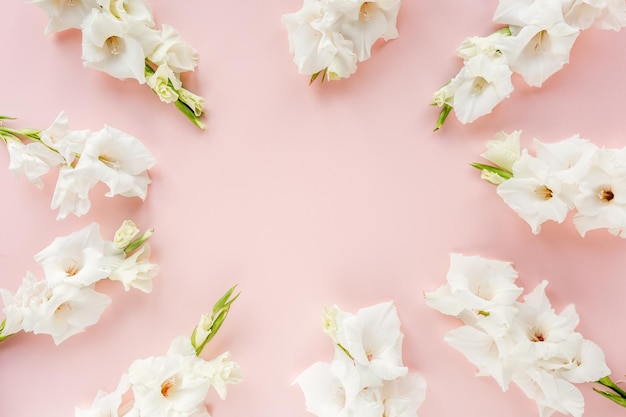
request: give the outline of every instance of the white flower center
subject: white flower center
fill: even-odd
[[[73,6],[77,5],[79,1],[77,0],[65,0],[64,3],[65,6]]]
[[[65,269],[66,274],[68,277],[72,277],[76,275],[81,269],[81,265],[79,261],[80,260],[75,257],[71,259],[69,264]]]
[[[493,297],[493,292],[491,286],[486,286],[478,284],[474,290],[474,294],[478,297],[485,300],[490,301]]]
[[[72,310],[72,307],[70,303],[66,302],[59,305],[55,311],[55,314],[63,313],[63,312]]]
[[[479,76],[474,79],[472,86],[473,93],[480,94],[482,91],[489,83],[485,78]]]
[[[610,203],[614,198],[614,194],[610,188],[602,188],[597,194],[598,198],[602,201],[606,203]]]
[[[105,165],[110,168],[114,170],[120,170],[122,164],[118,161],[110,158],[106,156],[102,155],[97,158]]]
[[[120,37],[116,36],[112,36],[108,38],[107,38],[105,42],[105,44],[109,51],[111,55],[117,55],[121,52],[122,46],[122,40]]]
[[[161,395],[165,398],[166,398],[170,395],[172,390],[176,385],[178,381],[176,377],[174,376],[164,381],[161,385]]]
[[[541,342],[545,341],[545,336],[541,330],[534,328],[532,328],[529,333],[529,340],[533,342]]]
[[[372,2],[364,2],[361,7],[359,13],[359,20],[362,20],[366,22],[370,21],[372,17],[373,9],[377,6]]]
[[[535,189],[535,194],[540,198],[544,200],[547,200],[553,197],[553,193],[551,189],[544,185],[541,185]]]
[[[543,30],[539,32],[531,39],[530,44],[534,52],[538,54],[542,54],[549,49],[549,36],[546,30]]]

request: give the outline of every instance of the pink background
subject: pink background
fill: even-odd
[[[91,191],[92,209],[85,217],[59,220],[49,207],[57,174],[48,174],[43,192],[8,173],[8,152],[0,152],[0,186],[3,191],[0,248],[0,287],[16,290],[27,269],[43,277],[32,256],[57,238],[97,221],[108,238],[126,218],[134,219],[142,228],[154,227],[153,260],[161,266],[151,294],[128,292],[110,282],[98,287],[114,299],[98,323],[56,347],[48,335],[20,334],[0,345],[0,417],[73,417],[74,406],[88,407],[99,389],[110,391],[134,359],[164,354],[172,337],[190,333],[198,318],[235,282],[242,293],[222,330],[202,355],[209,359],[228,349],[245,371],[244,383],[230,387],[226,402],[212,392],[207,400],[213,417],[253,416],[306,417],[303,396],[292,380],[314,361],[330,361],[333,347],[320,326],[323,307],[335,304],[347,311],[394,299],[402,322],[404,363],[427,379],[429,388],[419,416],[522,417],[537,415],[535,404],[514,385],[504,394],[492,378],[476,378],[474,367],[441,339],[460,322],[426,307],[421,294],[443,285],[451,251],[514,262],[521,276],[517,283],[529,291],[544,278],[550,281],[547,292],[557,312],[574,302],[582,319],[577,330],[603,348],[615,380],[626,372],[623,332],[626,241],[598,230],[581,239],[569,219],[563,225],[546,224],[540,235],[532,235],[529,228],[470,167],[496,132],[523,129],[524,147],[535,137],[550,143],[578,133],[602,146],[625,146],[623,109],[626,39],[623,33],[591,29],[582,33],[571,52],[571,63],[537,90],[515,78],[516,91],[490,115],[464,127],[451,115],[441,132],[431,132],[439,110],[429,106],[432,93],[460,69],[454,50],[467,35],[485,35],[497,28],[490,20],[498,1],[404,1],[398,20],[399,39],[376,45],[370,60],[360,64],[356,75],[342,81],[309,86],[307,76],[299,75],[288,51],[287,34],[279,18],[302,7],[301,0],[250,1],[150,0],[157,22],[171,24],[200,52],[200,67],[185,79],[186,86],[207,98],[207,130],[199,131],[173,107],[161,103],[148,88],[130,80],[123,82],[82,66],[79,31],[45,36],[46,15],[34,5],[4,1],[1,7],[2,73],[1,113],[20,118],[9,126],[46,128],[62,109],[68,113],[72,129],[100,129],[105,123],[139,137],[157,158],[147,200],[104,197],[104,186]],[[625,412],[583,385],[587,416],[602,417]]]

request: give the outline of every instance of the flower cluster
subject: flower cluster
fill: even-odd
[[[111,393],[99,392],[89,409],[76,408],[75,417],[111,416],[120,417],[210,417],[204,402],[211,386],[222,400],[226,398],[228,384],[236,384],[242,381],[242,373],[238,364],[230,359],[230,353],[226,352],[208,361],[200,358],[200,353],[208,341],[217,331],[226,317],[231,304],[237,297],[231,298],[233,287],[216,303],[211,316],[203,316],[191,337],[181,335],[173,340],[166,355],[136,360],[130,365],[128,372],[123,374],[116,389]]]
[[[626,23],[626,3],[620,0],[587,1],[583,0],[500,0],[492,21],[507,26],[486,37],[469,37],[462,42],[457,52],[464,62],[461,70],[452,80],[434,93],[434,105],[442,107],[435,130],[441,127],[452,108],[460,122],[467,124],[490,112],[494,107],[511,94],[514,89],[511,79],[513,73],[520,74],[528,85],[537,87],[568,63],[570,51],[581,30],[594,25],[602,29],[620,30]]]
[[[72,29],[82,29],[82,58],[84,66],[99,70],[119,79],[131,78],[149,86],[164,103],[172,103],[199,128],[203,129],[204,125],[200,118],[203,114],[204,100],[183,87],[180,74],[184,72],[193,71],[198,64],[198,53],[191,45],[180,39],[180,35],[172,26],[164,25],[158,30],[148,5],[142,0],[35,0],[31,2],[44,10],[49,17],[46,34]]]
[[[492,376],[505,392],[513,381],[528,397],[536,401],[540,417],[549,417],[554,411],[580,417],[584,407],[584,400],[580,390],[573,384],[595,381],[609,374],[602,350],[595,344],[574,330],[580,320],[573,305],[569,305],[559,314],[555,313],[545,293],[547,281],[543,281],[531,292],[525,295],[523,302],[517,301],[523,290],[515,284],[518,274],[509,262],[490,260],[477,256],[467,256],[452,254],[446,283],[435,291],[424,294],[426,304],[444,314],[457,317],[463,321],[464,325],[447,333],[444,340],[460,352],[477,367],[479,376]]]
[[[7,146],[10,155],[9,170],[17,177],[24,176],[38,188],[44,187],[41,177],[54,167],[59,167],[59,174],[51,205],[52,209],[59,209],[57,220],[64,218],[70,213],[81,216],[88,212],[90,207],[89,192],[100,180],[109,187],[108,198],[117,195],[145,199],[150,181],[147,171],[156,161],[147,148],[136,138],[124,132],[108,126],[97,132],[86,130],[69,130],[69,122],[66,114],[62,111],[51,126],[44,130],[26,129],[14,129],[0,125],[0,138]],[[12,118],[0,115],[0,122]]]
[[[495,139],[487,143],[488,150],[482,156],[496,165],[489,165],[477,163],[471,164],[482,171],[482,177],[497,186],[497,193],[519,216],[529,224],[535,234],[540,232],[542,223],[548,220],[563,222],[570,210],[577,209],[572,221],[582,237],[590,230],[605,228],[612,234],[626,238],[626,148],[618,149],[601,148],[576,135],[556,143],[546,144],[534,138],[535,156],[531,156],[527,149],[520,150],[520,130],[509,134],[500,132]]]
[[[321,75],[321,81],[347,78],[357,71],[357,63],[370,58],[372,46],[380,38],[386,41],[398,37],[396,22],[401,0],[304,0],[303,6],[298,12],[283,15],[282,19],[287,29],[290,52],[294,54],[294,61],[298,67],[299,73],[311,75],[310,84]]]
[[[150,247],[147,241],[153,233],[153,229],[142,233],[132,221],[126,220],[115,234],[114,241],[104,240],[100,235],[98,223],[94,223],[77,232],[64,237],[58,237],[46,248],[34,256],[36,262],[43,267],[45,278],[39,281],[32,273],[27,272],[22,284],[15,293],[5,289],[0,289],[6,319],[0,324],[0,342],[20,331],[51,335],[57,345],[73,335],[83,331],[87,327],[96,323],[104,310],[111,302],[110,297],[95,290],[95,286],[98,281],[105,279],[121,282],[127,291],[132,287],[147,293],[152,290],[152,279],[157,273],[157,265],[149,262]]]
[[[425,396],[426,384],[425,380],[417,374],[410,374],[402,362],[402,335],[396,309],[392,301],[359,310],[356,314],[345,313],[335,306],[324,311],[324,330],[331,338],[335,345],[335,354],[332,363],[317,362],[302,373],[295,381],[301,388],[304,393],[307,411],[321,417],[349,416],[370,417],[392,416],[397,417],[414,417]]]

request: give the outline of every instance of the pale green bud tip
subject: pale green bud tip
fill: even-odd
[[[501,176],[493,172],[486,170],[482,170],[481,173],[481,178],[494,185],[498,185],[502,184],[505,180],[505,179],[501,177]]]
[[[114,241],[115,246],[122,250],[126,249],[140,231],[136,224],[131,220],[125,220],[120,227],[116,232],[114,237]]]

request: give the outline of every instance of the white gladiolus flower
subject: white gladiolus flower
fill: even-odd
[[[106,195],[110,197],[118,194],[128,197],[137,196],[143,200],[146,196],[148,186],[151,181],[146,171],[153,166],[156,161],[149,151],[137,138],[109,126],[105,126],[105,128],[95,133],[87,142],[80,159],[76,166],[76,170],[85,169],[93,169],[95,178],[107,184],[110,190]]]
[[[290,50],[294,55],[294,60],[301,74],[315,74],[327,68],[330,73],[342,78],[348,77],[356,71],[357,57],[354,51],[353,42],[347,39],[341,34],[333,29],[331,17],[324,15],[320,5],[306,5],[298,14],[283,16],[283,22],[292,32],[290,39]]]
[[[511,172],[513,171],[513,165],[521,157],[520,140],[521,131],[513,131],[512,133],[508,134],[504,132],[500,132],[496,134],[493,140],[487,142],[487,151],[481,154],[482,157],[494,163],[499,167]]]
[[[499,40],[504,37],[509,36],[501,31],[497,31],[485,37],[474,36],[466,38],[457,49],[457,55],[466,61],[478,55],[484,55],[491,59],[498,58],[500,55],[497,45]]]
[[[199,58],[198,52],[188,43],[180,39],[180,34],[172,27],[168,25],[162,25],[159,35],[159,42],[156,47],[147,57],[152,62],[158,66],[167,65],[173,72],[178,73],[194,70],[198,64]]]
[[[464,355],[468,361],[477,367],[479,376],[491,376],[497,381],[504,392],[512,382],[519,386],[527,396],[536,402],[540,415],[547,417],[556,411],[580,417],[584,406],[584,400],[579,390],[572,384],[596,381],[610,374],[601,349],[575,331],[579,318],[573,305],[567,306],[559,315],[555,312],[545,292],[547,281],[543,281],[530,293],[525,296],[523,302],[514,301],[514,313],[511,318],[510,324],[505,332],[492,321],[490,314],[478,316],[476,320],[447,333],[444,340]],[[482,287],[474,282],[477,289]]]
[[[168,417],[177,417],[181,415],[188,415],[196,412],[200,409],[204,409],[204,401],[211,385],[210,380],[201,373],[203,360],[197,357],[189,339],[184,336],[174,339],[166,356],[153,357],[137,360],[131,364],[128,374],[134,396],[135,406],[140,415],[146,415]]]
[[[564,360],[574,357],[577,353],[582,336],[574,331],[579,322],[579,318],[574,306],[569,304],[559,315],[555,312],[544,291],[548,283],[545,279],[530,293],[524,296],[524,303],[517,303],[518,313],[516,317],[517,322],[515,330],[519,331],[520,337],[516,337],[516,348],[522,352],[522,360],[532,363],[539,361],[551,361],[557,358],[561,367]]]
[[[317,362],[300,374],[294,383],[299,385],[304,394],[306,410],[314,414],[318,417],[334,417],[338,416],[345,417],[351,416],[380,417],[384,411],[384,406],[377,396],[379,392],[378,387],[359,391],[355,397],[350,399],[346,395],[344,381],[333,372],[333,365],[321,362]]]
[[[606,0],[564,0],[562,8],[565,21],[568,24],[579,29],[585,29],[592,26],[601,13],[606,4]]]
[[[157,265],[149,262],[150,250],[150,245],[146,243],[129,256],[116,268],[112,270],[108,278],[114,281],[119,281],[123,284],[126,291],[130,290],[130,288],[135,288],[147,293],[151,292],[152,288],[152,279],[158,273],[158,269]]]
[[[339,8],[345,8],[339,21],[339,30],[345,37],[353,42],[355,51],[358,61],[363,61],[369,59],[371,54],[371,48],[378,39],[388,40],[397,38],[399,36],[396,28],[396,22],[401,2],[400,0],[376,0],[372,1],[360,0],[347,0],[349,1],[334,3],[329,3],[329,7],[335,5]]]
[[[58,284],[51,287],[51,296],[42,307],[43,316],[38,319],[32,326],[32,331],[36,334],[50,334],[57,345],[72,336],[83,331],[87,327],[96,323],[104,310],[112,302],[109,297],[96,291],[90,287],[82,287],[66,284]]]
[[[335,346],[335,354],[332,363],[317,362],[300,374],[293,383],[299,385],[303,392],[307,411],[319,417],[348,417],[352,416],[379,417],[383,415],[398,417],[415,416],[416,410],[424,399],[426,383],[420,375],[408,374],[408,369],[402,363],[401,345],[403,336],[400,330],[400,322],[393,302],[388,302],[361,309],[355,314],[345,313],[336,306],[324,310],[323,321],[324,332],[330,336]]]
[[[201,367],[199,372],[207,377],[220,398],[222,400],[226,399],[227,393],[227,384],[239,384],[243,379],[243,374],[239,365],[230,359],[230,352],[224,352],[224,353],[213,359],[207,362]]]
[[[144,0],[96,0],[99,6],[105,11],[110,13],[118,19],[135,22],[134,24],[141,24],[151,28],[155,27],[154,19],[151,10]]]
[[[10,137],[5,139],[10,158],[9,165],[9,170],[17,178],[24,176],[39,189],[43,188],[43,184],[41,177],[47,173],[52,168],[61,165],[64,161],[62,156],[47,147],[43,144],[38,142],[29,143],[25,145],[19,140]]]
[[[425,399],[426,384],[426,380],[417,374],[407,374],[407,375],[391,381],[385,381],[381,391],[383,399],[384,408],[385,408],[383,415],[391,417],[416,417],[418,409]]]
[[[536,402],[540,417],[549,417],[555,412],[559,412],[563,414],[570,414],[576,417],[581,417],[584,409],[584,399],[580,390],[567,380],[558,377],[551,373],[541,369],[531,368],[528,368],[519,370],[514,377],[514,381],[529,398],[533,399]]]
[[[369,59],[372,47],[378,39],[389,40],[398,37],[396,22],[401,0],[376,0],[372,1],[356,0],[305,0],[302,8],[294,13],[283,15],[282,20],[288,32],[289,49],[294,55],[294,60],[301,74],[317,75],[323,71],[324,78],[331,79],[347,78],[356,71],[357,62]]]
[[[4,307],[3,311],[6,318],[5,326],[0,334],[0,337],[8,336],[23,330],[26,331],[32,331],[36,322],[42,318],[44,306],[51,296],[51,289],[47,282],[43,280],[39,280],[31,273],[28,271],[16,293],[10,291],[5,289],[0,289],[0,295],[3,301]]]
[[[619,31],[622,27],[626,26],[626,4],[621,0],[604,0],[604,5],[599,16],[593,24],[601,29],[609,29]]]
[[[504,59],[490,59],[483,54],[467,60],[459,73],[451,82],[451,88],[454,94],[453,105],[454,111],[458,119],[464,124],[469,123],[486,114],[490,113],[495,106],[510,95],[514,89],[511,79],[512,72]]]
[[[400,330],[400,321],[393,303],[389,302],[361,309],[354,315],[344,318],[337,332],[337,341],[343,348],[349,352],[355,363],[364,367],[361,373],[370,372],[376,378],[383,380],[393,379],[407,374],[408,369],[402,365],[401,346],[403,336]]]
[[[589,340],[582,340],[576,355],[572,357],[570,361],[564,365],[559,374],[568,381],[574,383],[582,383],[596,381],[605,376],[611,373],[605,362],[605,355],[601,348],[596,344]]]
[[[530,23],[518,28],[512,28],[512,35],[499,40],[498,47],[506,59],[512,71],[520,74],[530,86],[541,86],[543,82],[569,62],[569,55],[572,47],[579,33],[579,29],[573,27],[564,22],[561,11],[558,9],[551,13],[544,13]]]
[[[98,180],[95,176],[95,170],[91,169],[85,169],[77,170],[68,166],[60,167],[59,175],[53,196],[51,206],[52,209],[60,209],[56,219],[64,219],[68,214],[72,213],[79,217],[87,213],[91,206],[88,194],[91,189],[95,186]]]
[[[480,320],[487,319],[497,325],[501,330],[499,335],[508,330],[512,317],[515,313],[514,302],[519,297],[523,290],[514,283],[518,275],[511,263],[494,260],[490,260],[477,256],[467,256],[452,253],[450,257],[450,266],[446,277],[447,283],[435,291],[425,293],[426,305],[448,315],[456,316],[468,324],[475,324]]]
[[[552,220],[561,223],[565,220],[570,208],[567,201],[561,197],[562,183],[559,179],[552,175],[547,163],[531,156],[524,150],[520,158],[513,166],[514,177],[497,186],[497,192],[508,205],[524,220],[531,226],[532,231],[535,235],[540,232],[542,223],[548,220]]]
[[[574,218],[574,224],[582,237],[589,231],[600,228],[608,228],[610,233],[626,238],[626,149],[617,150],[597,149],[588,172],[579,184],[580,192],[575,199],[575,205],[578,211]]]
[[[50,127],[40,132],[40,136],[41,142],[50,148],[55,150],[62,157],[65,164],[71,164],[82,151],[86,140],[89,134],[89,130],[73,131],[69,130],[69,120],[65,112],[62,110]]]
[[[83,50],[82,57],[85,66],[97,69],[119,79],[133,78],[141,83],[145,83],[145,53],[144,48],[151,50],[156,43],[156,33],[150,37],[152,30],[142,25],[133,25],[129,22],[120,20],[111,14],[94,10],[82,23],[83,40],[82,45]]]
[[[82,22],[92,11],[98,7],[97,0],[33,0],[32,3],[45,11],[48,16],[48,24],[45,31],[46,34],[63,31],[72,28],[80,28]]]
[[[123,396],[129,391],[130,387],[127,374],[123,374],[115,391],[108,393],[102,391],[98,392],[90,408],[88,409],[80,409],[76,406],[74,417],[125,417],[125,410],[122,406]]]
[[[490,376],[494,378],[500,386],[503,391],[507,391],[517,364],[515,358],[508,355],[508,349],[511,344],[510,338],[499,336],[496,338],[480,328],[467,325],[450,331],[445,335],[444,340],[451,346],[463,354],[467,360],[475,366],[478,370],[478,376]]]
[[[500,0],[493,17],[493,21],[496,23],[515,26],[523,26],[530,23],[534,19],[546,13],[552,13],[555,11],[560,10],[563,0]]]
[[[93,223],[81,230],[64,237],[58,237],[46,248],[35,255],[35,261],[41,265],[45,272],[47,281],[54,285],[61,283],[78,286],[87,286],[107,277],[123,262],[124,256],[122,252],[113,251],[112,243],[106,241],[101,237],[98,223]]]

